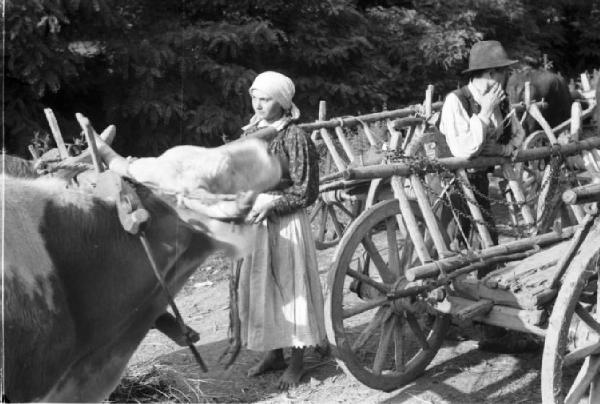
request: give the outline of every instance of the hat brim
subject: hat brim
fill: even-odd
[[[471,72],[498,68],[507,67],[514,64],[520,62],[517,60],[506,60],[505,62],[497,64],[486,66],[480,66],[463,70],[461,73],[463,74]]]

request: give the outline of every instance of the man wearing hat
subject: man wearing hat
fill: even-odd
[[[504,90],[508,77],[508,67],[518,61],[509,59],[499,41],[479,41],[472,47],[469,57],[469,67],[462,72],[468,74],[469,80],[468,84],[448,94],[443,105],[439,125],[440,132],[444,134],[451,153],[457,157],[473,158],[479,155],[510,156],[516,147],[513,143],[510,122],[505,122],[509,107],[505,95]],[[489,182],[486,169],[481,170],[468,170],[467,175],[472,186],[479,192],[475,192],[477,201],[482,208],[485,221],[493,225],[494,221],[490,213],[490,203],[483,195],[489,195]],[[468,208],[463,198],[455,198],[458,209],[468,214]],[[463,217],[460,222],[464,233],[468,235],[471,225],[470,221]],[[489,230],[495,245],[499,241],[495,226],[490,226]]]
[[[499,156],[510,156],[521,141],[517,138],[513,138],[511,126],[507,118],[509,107],[504,91],[508,77],[508,67],[518,62],[509,58],[499,41],[479,41],[470,50],[468,69],[463,71],[469,78],[468,84],[448,94],[443,104],[439,125],[440,132],[444,134],[451,153],[457,157],[472,158],[480,155]],[[501,328],[489,326],[483,328],[483,337],[479,343],[479,349],[500,352],[516,352],[529,351],[539,347],[537,342],[520,333],[513,333]],[[494,244],[498,244],[498,235],[490,208],[490,201],[485,197],[489,195],[489,180],[487,175],[490,169],[467,169],[467,176],[472,186],[476,189],[475,196],[478,203],[481,207],[484,220],[490,225],[489,230]],[[451,197],[452,202],[458,210],[470,215],[469,209],[461,193],[458,189]],[[461,216],[460,225],[465,235],[469,234],[472,224],[468,217]],[[479,273],[480,278],[487,273]]]

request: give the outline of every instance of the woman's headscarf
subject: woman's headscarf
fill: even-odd
[[[295,86],[290,78],[280,73],[272,71],[266,71],[257,76],[249,90],[250,95],[253,90],[258,90],[266,94],[278,103],[284,109],[284,113],[292,120],[297,120],[300,116],[300,111],[292,101],[295,94]],[[249,126],[257,123],[259,119],[256,115],[251,118]]]

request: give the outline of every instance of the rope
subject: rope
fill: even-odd
[[[207,372],[208,370],[205,364],[190,338],[182,317],[178,309],[172,296],[168,290],[165,280],[159,270],[144,231],[140,231],[139,236],[140,241],[147,255],[150,264],[154,273],[166,296],[176,318],[182,334],[186,336],[186,341],[193,355],[203,372]]]

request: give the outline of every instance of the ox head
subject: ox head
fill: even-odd
[[[508,79],[506,87],[506,91],[510,104],[516,104],[524,100],[525,86],[525,82],[531,81],[531,68],[525,68],[523,69],[514,70],[511,74]],[[531,95],[531,99],[535,99],[534,88],[531,88],[532,93]]]

